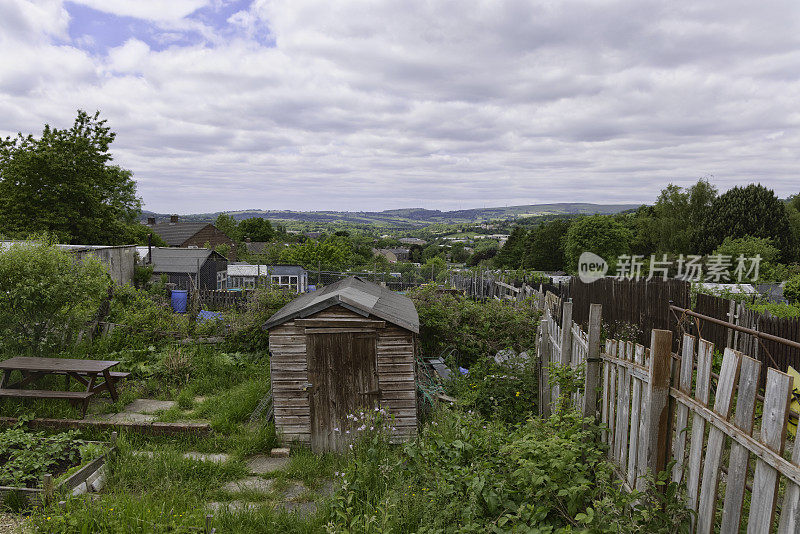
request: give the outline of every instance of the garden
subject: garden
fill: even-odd
[[[119,400],[94,399],[86,420],[168,422],[208,425],[204,432],[160,434],[121,430],[112,450],[93,443],[109,443],[112,430],[102,426],[69,431],[33,428],[32,418],[77,419],[78,410],[65,401],[0,399],[0,415],[16,420],[0,429],[0,485],[36,486],[45,474],[63,478],[107,451],[102,490],[84,494],[62,491],[39,507],[5,498],[1,506],[28,532],[204,532],[208,524],[219,532],[399,532],[678,532],[687,525],[687,513],[674,497],[682,489],[663,480],[650,480],[652,492],[626,493],[620,487],[603,448],[595,438],[601,427],[566,405],[545,420],[537,416],[534,357],[535,327],[539,315],[529,303],[479,302],[426,287],[409,292],[421,318],[420,348],[425,357],[441,356],[451,369],[465,369],[437,386],[448,401],[429,402],[422,396],[420,435],[399,445],[389,439],[390,418],[379,409],[353,414],[361,429],[347,453],[316,455],[303,447],[293,447],[286,458],[269,455],[280,444],[273,423],[253,416],[269,389],[268,337],[260,325],[293,296],[262,286],[243,309],[225,311],[221,320],[201,321],[171,312],[162,283],[143,288],[110,287],[102,269],[91,261],[75,265],[67,255],[43,243],[0,251],[0,361],[16,354],[119,361],[118,369],[131,375],[118,383]],[[96,329],[100,319],[118,326],[104,334]],[[563,389],[580,382],[560,375]],[[494,359],[500,351],[513,357]]]

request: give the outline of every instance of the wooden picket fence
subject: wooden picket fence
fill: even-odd
[[[678,354],[672,352],[673,334],[670,330],[651,330],[650,348],[631,341],[608,339],[600,351],[600,306],[593,304],[587,333],[572,321],[570,303],[564,302],[560,328],[547,308],[543,314],[537,351],[543,372],[540,387],[540,407],[542,415],[548,415],[559,393],[547,383],[547,362],[573,366],[585,365],[585,394],[574,403],[587,416],[596,416],[604,426],[601,438],[608,446],[608,456],[627,490],[643,489],[645,474],[661,472],[673,461],[672,480],[686,483],[686,505],[696,512],[691,532],[800,533],[800,446],[786,446],[793,382],[790,376],[774,368],[768,368],[763,396],[758,393],[762,363],[728,347],[719,363],[713,343],[684,333]]]

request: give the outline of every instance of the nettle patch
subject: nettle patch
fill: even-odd
[[[0,486],[21,487],[33,488],[39,486],[45,474],[57,477],[67,472],[71,468],[102,454],[102,450],[95,444],[85,442],[77,438],[77,431],[71,431],[50,435],[39,432],[30,432],[19,426],[0,433]]]

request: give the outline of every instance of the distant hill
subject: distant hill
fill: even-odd
[[[259,217],[275,220],[315,222],[323,223],[344,222],[359,224],[375,224],[383,226],[422,226],[438,223],[470,223],[487,222],[493,220],[511,220],[524,217],[548,215],[611,214],[638,208],[638,204],[553,203],[516,206],[471,209],[450,211],[431,210],[422,208],[411,208],[388,210],[379,212],[295,211],[261,210],[256,209],[226,212],[237,220]],[[195,221],[214,220],[221,212],[185,215],[181,219]],[[143,217],[154,216],[161,218],[169,216],[165,214],[159,214],[143,211]]]

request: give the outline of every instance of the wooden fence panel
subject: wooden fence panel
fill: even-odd
[[[761,441],[771,450],[778,454],[782,454],[785,441],[790,394],[792,390],[792,377],[774,369],[768,369],[761,429]],[[758,457],[756,464],[753,480],[753,488],[747,530],[748,534],[769,533],[772,526],[777,498],[779,471]]]
[[[697,518],[697,532],[701,534],[708,534],[712,532],[715,520],[719,478],[719,470],[722,458],[725,435],[724,431],[716,426],[712,426],[709,433],[706,456],[704,463]],[[724,356],[717,389],[715,397],[714,412],[724,419],[729,418],[736,383],[740,366],[740,355],[731,349],[726,349]]]
[[[735,532],[739,528],[748,472],[748,466],[750,454],[747,448],[734,441],[731,445],[730,457],[728,466],[725,499],[722,516],[721,532]],[[746,356],[742,356],[736,404],[734,424],[748,434],[752,433],[756,396],[761,364],[757,361]]]
[[[675,428],[674,447],[673,453],[675,461],[673,472],[673,481],[680,482],[684,471],[685,454],[689,416],[689,408],[684,405],[679,405],[676,410],[677,412]],[[695,338],[689,334],[683,336],[682,345],[682,355],[680,364],[679,389],[687,395],[691,395],[691,389],[693,372],[695,344]]]

